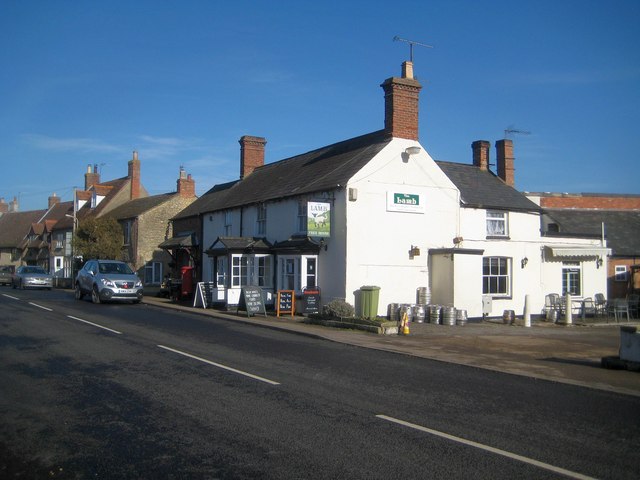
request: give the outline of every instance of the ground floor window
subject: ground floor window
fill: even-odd
[[[241,287],[249,285],[271,288],[273,285],[272,255],[255,255],[232,255],[231,260],[231,287]],[[220,273],[218,278],[220,282]]]
[[[162,281],[162,263],[158,262],[150,261],[145,264],[144,275],[144,283],[147,285],[159,285]]]
[[[284,290],[293,290],[300,293],[304,288],[317,286],[317,256],[296,255],[298,256],[280,256],[278,259],[278,288]]]
[[[581,266],[579,262],[563,262],[562,275],[562,294],[565,295],[568,293],[573,296],[581,296]]]
[[[510,267],[511,259],[504,257],[483,257],[483,294],[495,296],[509,296],[511,283],[510,272]]]

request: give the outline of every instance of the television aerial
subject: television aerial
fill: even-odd
[[[433,46],[422,43],[416,41],[400,38],[398,35],[394,36],[393,41],[399,41],[404,42],[409,44],[410,48],[410,61],[413,62],[413,45],[417,45],[428,48],[433,48]]]

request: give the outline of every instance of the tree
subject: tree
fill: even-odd
[[[75,239],[74,238],[76,255],[82,256],[85,260],[93,258],[98,259],[120,259],[121,253],[123,234],[121,225],[112,217],[90,217],[81,221],[77,227]]]

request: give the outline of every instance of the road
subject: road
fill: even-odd
[[[640,398],[356,347],[145,305],[94,305],[87,301],[78,302],[66,291],[21,291],[2,288],[0,294],[0,478],[139,479],[280,478],[474,478],[478,479],[549,478],[636,478],[640,468]]]

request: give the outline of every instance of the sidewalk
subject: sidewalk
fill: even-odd
[[[268,328],[273,328],[366,348],[376,349],[513,374],[640,396],[640,373],[626,370],[612,370],[601,367],[601,357],[618,355],[620,343],[620,325],[630,325],[612,323],[612,319],[590,319],[585,322],[577,318],[571,326],[558,325],[546,322],[533,322],[531,327],[524,327],[520,321],[511,326],[496,322],[469,323],[463,326],[451,326],[411,323],[409,335],[378,335],[361,331],[338,329],[304,323],[304,317],[247,316],[244,312],[237,314],[176,304],[167,299],[152,297],[144,297],[143,303],[206,316],[241,322]],[[637,320],[632,325],[640,325]]]

